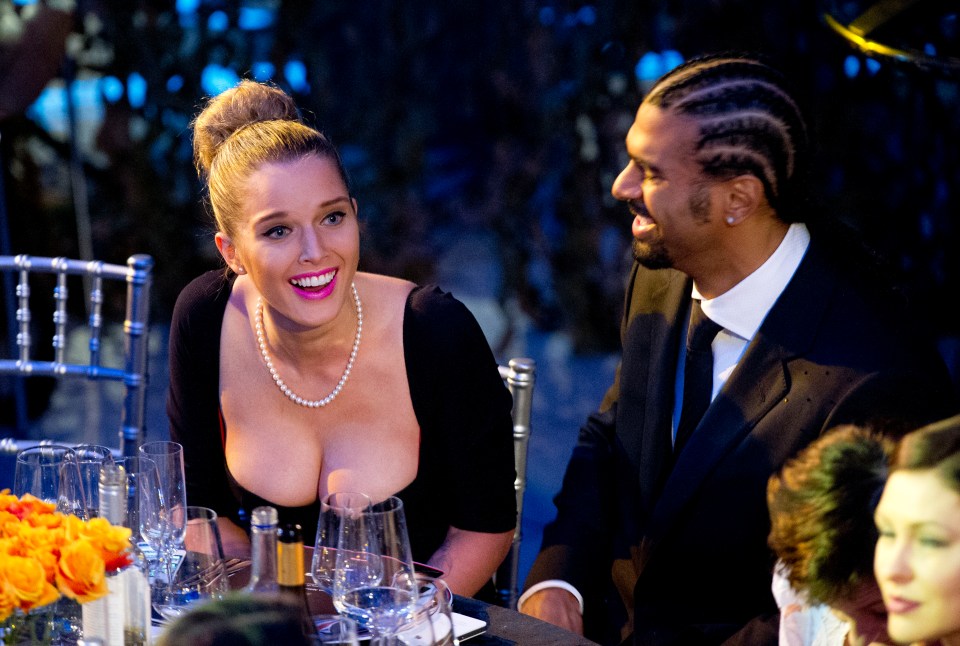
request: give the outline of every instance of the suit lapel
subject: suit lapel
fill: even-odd
[[[629,387],[629,392],[621,392],[620,412],[618,423],[620,437],[639,474],[641,503],[645,515],[652,507],[667,471],[672,450],[671,435],[676,367],[681,329],[685,321],[691,286],[690,280],[682,273],[670,270],[644,272],[635,282],[636,293],[645,293],[645,299],[632,299],[631,303],[642,303],[644,309],[629,312],[630,320],[624,347],[641,348],[641,352],[631,353],[628,364],[622,366],[621,385]]]
[[[651,519],[648,533],[653,541],[658,540],[672,524],[678,514],[698,491],[719,462],[743,439],[756,424],[788,391],[784,355],[775,347],[755,339],[732,375],[705,414],[701,423],[685,445],[668,477]]]

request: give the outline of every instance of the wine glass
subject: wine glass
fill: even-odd
[[[78,465],[74,457],[72,449],[68,446],[51,444],[34,446],[19,451],[16,458],[13,494],[19,497],[30,494],[42,500],[55,504],[57,511],[87,519],[85,495]]]
[[[409,619],[416,605],[418,588],[411,553],[402,501],[394,496],[373,505],[356,518],[342,519],[334,583],[333,601],[338,610],[372,631],[374,644],[395,644],[394,631]]]
[[[143,530],[144,516],[162,508],[159,472],[155,462],[149,458],[138,456],[127,456],[116,459],[116,464],[124,469],[127,478],[126,503],[128,526],[135,535],[130,538],[142,550],[144,546],[150,547]]]
[[[169,583],[154,595],[154,604],[158,612],[166,619],[172,619],[182,614],[201,601],[220,598],[228,591],[228,582],[225,571],[225,559],[215,511],[206,507],[188,506],[186,510],[186,525],[184,537],[184,550],[182,558],[172,573]]]
[[[175,553],[182,548],[186,526],[186,494],[182,445],[171,441],[155,441],[142,444],[138,450],[140,456],[148,458],[156,464],[159,479],[160,501],[160,508],[143,508],[144,514],[141,518],[141,527],[143,535],[150,547],[155,550],[163,567],[166,582],[170,582]]]
[[[371,499],[363,493],[351,492],[328,493],[321,501],[319,519],[311,566],[311,574],[315,583],[320,590],[332,595],[338,545],[341,521],[343,517],[357,516],[372,505]]]

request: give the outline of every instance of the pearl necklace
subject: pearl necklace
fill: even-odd
[[[256,306],[255,325],[257,341],[261,355],[276,385],[285,396],[297,404],[309,408],[316,408],[323,407],[331,403],[340,393],[350,374],[360,345],[361,339],[363,317],[361,301],[356,286],[352,282],[351,287],[355,303],[357,319],[357,327],[353,346],[346,367],[333,391],[323,399],[317,400],[308,400],[294,393],[284,382],[275,368],[266,347],[263,330],[263,310],[262,297],[258,297]]]

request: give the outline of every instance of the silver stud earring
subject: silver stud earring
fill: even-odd
[[[727,218],[726,216],[726,222],[731,225],[734,224],[735,220],[736,219],[732,216],[728,216]]]
[[[242,265],[238,265],[236,269],[236,273],[239,274],[244,274],[246,273],[245,269]]]

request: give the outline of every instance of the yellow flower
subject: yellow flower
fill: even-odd
[[[61,594],[82,603],[102,597],[108,593],[105,573],[130,563],[130,532],[128,528],[114,526],[104,519],[96,519],[86,522],[77,517],[56,512],[55,506],[28,494],[20,498],[10,495],[7,489],[0,492],[0,622],[6,621],[16,609],[26,613],[57,600]]]
[[[56,573],[56,580],[59,590],[66,596],[82,603],[99,598],[107,594],[107,588],[104,561],[95,546],[85,540],[80,540],[67,545],[62,550]]]
[[[29,612],[33,608],[46,605],[58,599],[59,595],[57,590],[47,579],[43,567],[40,562],[35,559],[17,556],[3,555],[0,559],[0,578],[7,593],[12,595],[15,604],[25,612]]]
[[[17,605],[17,600],[14,588],[4,580],[0,580],[0,622],[6,621],[13,612]]]
[[[34,515],[50,515],[55,513],[56,505],[53,503],[46,502],[30,494],[24,494],[18,501],[10,506],[8,510],[22,519]]]
[[[63,532],[59,530],[49,530],[45,528],[36,528],[22,522],[16,535],[5,539],[0,539],[0,551],[15,556],[35,559],[44,569],[45,575],[48,581],[53,582],[56,566],[62,543]]]
[[[85,523],[74,517],[66,517],[67,527],[66,540],[86,540],[97,549],[105,564],[107,570],[111,571],[130,563],[129,553],[131,529],[120,526],[113,526],[106,520],[102,518],[95,518]]]

